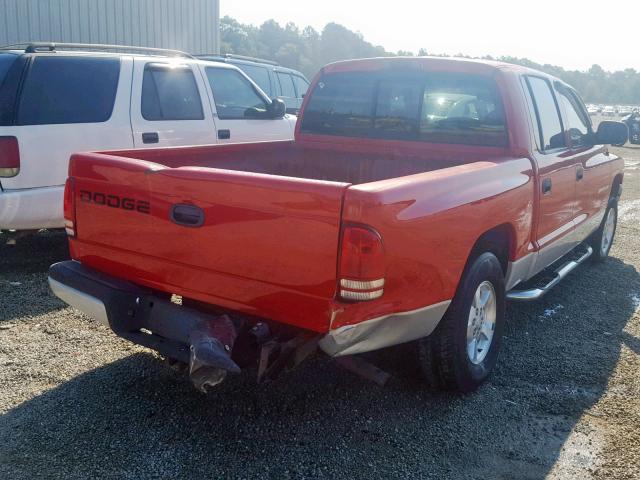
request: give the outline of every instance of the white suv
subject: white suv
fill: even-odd
[[[0,47],[0,230],[26,230],[63,227],[63,186],[66,180],[69,156],[75,152],[168,146],[250,142],[293,139],[296,117],[285,114],[282,100],[272,100],[238,68],[228,64],[198,60],[180,52],[140,49],[136,47],[48,44],[31,44],[24,47]],[[145,55],[119,52],[136,52],[143,51]]]

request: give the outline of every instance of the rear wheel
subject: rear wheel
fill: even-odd
[[[617,203],[612,201],[606,211],[602,222],[599,228],[594,233],[590,243],[594,251],[592,255],[592,259],[597,262],[601,262],[607,258],[611,249],[617,226]]]
[[[457,292],[447,312],[433,334],[419,341],[419,358],[422,369],[428,381],[434,386],[463,393],[475,390],[490,374],[497,360],[503,330],[505,310],[505,290],[503,273],[500,263],[494,254],[487,252],[477,257],[466,270]]]

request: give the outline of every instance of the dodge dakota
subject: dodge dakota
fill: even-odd
[[[284,141],[75,154],[71,157],[63,211],[73,260],[51,265],[49,281],[54,293],[69,304],[105,323],[117,334],[187,365],[194,385],[204,391],[240,369],[257,368],[258,379],[268,379],[317,350],[344,361],[356,354],[416,340],[415,357],[429,383],[458,392],[474,391],[487,377],[496,363],[504,326],[506,301],[537,300],[589,257],[597,262],[606,259],[614,238],[624,163],[605,146],[626,141],[628,131],[622,123],[605,121],[594,131],[586,107],[575,90],[558,79],[528,68],[495,62],[437,58],[380,58],[338,62],[324,67],[313,81],[300,113],[294,141]],[[366,365],[345,363],[354,370],[367,371]]]

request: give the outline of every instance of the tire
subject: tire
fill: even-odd
[[[591,257],[592,260],[597,263],[604,261],[608,256],[614,240],[617,227],[618,212],[616,200],[611,200],[600,226],[593,235],[590,240],[590,243],[594,251]]]
[[[475,258],[466,269],[454,298],[445,315],[432,335],[418,341],[419,362],[427,382],[433,387],[463,393],[471,392],[478,388],[490,375],[497,361],[504,327],[505,307],[505,287],[503,270],[496,256],[492,253],[486,252]],[[474,301],[479,304],[476,295],[479,291],[482,298],[486,294],[493,297],[484,306],[484,315],[477,316]],[[488,331],[493,331],[487,344],[485,338]],[[472,342],[475,337],[480,338],[474,346]],[[477,352],[474,360],[471,352]],[[476,333],[481,326],[481,334]],[[477,317],[473,324],[472,317]]]

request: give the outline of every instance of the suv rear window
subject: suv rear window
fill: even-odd
[[[301,131],[305,133],[409,140],[439,143],[493,146],[505,146],[507,142],[507,132],[502,104],[496,85],[490,78],[474,75],[449,73],[381,72],[373,75],[369,72],[348,72],[324,75],[312,93],[302,120]]]
[[[1,88],[8,71],[18,57],[13,54],[0,54],[0,88]]]
[[[120,60],[116,57],[105,57],[101,58],[78,56],[69,57],[39,56],[34,58],[24,83],[17,114],[17,125],[28,125],[87,123],[105,122],[110,118],[114,105],[120,70]]]

